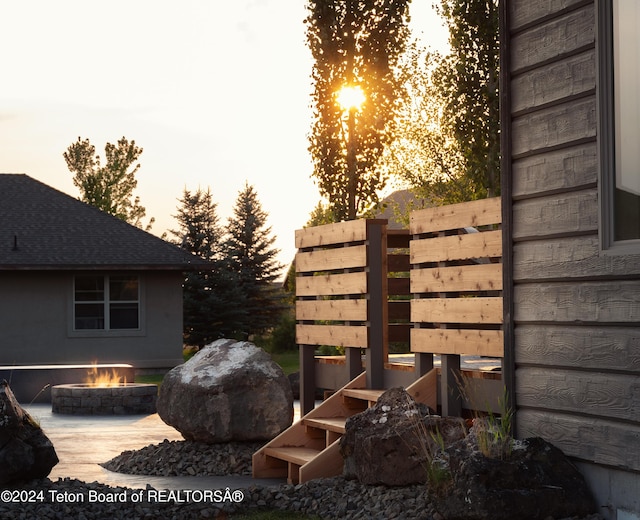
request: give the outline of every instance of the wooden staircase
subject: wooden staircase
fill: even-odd
[[[339,450],[339,440],[345,432],[346,420],[351,416],[361,412],[374,405],[385,390],[366,389],[366,374],[362,373],[278,436],[254,453],[252,461],[254,478],[287,478],[288,483],[303,483],[313,479],[341,475],[343,470],[343,460]],[[434,369],[405,389],[417,401],[428,405],[433,409],[437,409],[437,396],[436,392],[437,378],[436,370]]]

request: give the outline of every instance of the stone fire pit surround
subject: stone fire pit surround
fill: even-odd
[[[79,415],[146,415],[156,413],[157,388],[156,384],[124,383],[117,386],[105,387],[99,387],[84,383],[82,384],[69,384],[57,385],[51,388],[52,404],[52,413]]]

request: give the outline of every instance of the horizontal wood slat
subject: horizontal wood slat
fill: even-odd
[[[520,70],[535,66],[542,62],[555,59],[573,53],[577,50],[587,47],[591,47],[595,41],[595,9],[590,5],[535,26],[514,36],[510,41],[510,70],[512,74]],[[544,2],[550,6],[556,3]]]
[[[410,217],[410,233],[418,234],[450,230],[468,227],[475,227],[501,223],[501,202],[500,197],[492,198],[419,210],[412,213]]]
[[[416,299],[412,300],[411,313],[411,322],[446,323],[502,324],[503,320],[503,308],[502,297],[478,297],[476,298],[444,298]]]
[[[515,199],[533,195],[564,191],[570,191],[596,185],[598,173],[598,150],[596,141],[568,148],[564,148],[540,155],[535,155],[514,161],[512,166],[513,188],[513,194]]]
[[[321,325],[299,325],[296,326],[296,343],[300,345],[327,345],[345,347],[368,348],[368,328],[364,326]]]
[[[519,323],[530,322],[583,323],[581,324],[598,323],[612,324],[619,323],[636,324],[640,322],[640,285],[636,280],[630,281],[584,281],[579,284],[571,283],[546,283],[517,285],[514,290],[515,313],[513,318]]]
[[[518,406],[593,415],[603,418],[640,422],[640,408],[637,403],[637,394],[640,389],[640,383],[637,375],[630,375],[584,372],[573,370],[555,369],[551,367],[530,367],[517,370],[516,389]]]
[[[494,357],[504,357],[504,344],[503,331],[499,330],[446,329],[421,329],[413,328],[411,332],[411,351],[442,354],[469,355],[474,355]]]
[[[596,115],[597,105],[595,95],[587,98],[581,98],[572,102],[554,106],[514,118],[512,126],[512,145],[514,158],[539,150],[564,145],[569,145],[581,140],[595,139],[597,126]]]
[[[367,291],[367,273],[361,272],[357,273],[353,273],[311,276],[296,277],[296,296],[320,296],[358,294],[365,294]]]
[[[410,245],[411,264],[415,264],[456,260],[466,260],[490,257],[500,257],[502,253],[502,231],[497,230],[487,232],[448,236],[413,241]]]
[[[591,91],[596,88],[596,56],[595,49],[590,49],[585,52],[577,55],[572,55],[558,62],[553,63],[545,67],[539,67],[518,76],[512,80],[512,112],[515,113],[563,100],[567,97],[582,95]]]
[[[295,246],[299,249],[322,246],[363,241],[367,239],[367,231],[368,225],[381,225],[386,224],[386,220],[365,219],[329,224],[296,230],[295,235]]]
[[[323,271],[343,269],[363,267],[367,266],[367,247],[364,245],[340,248],[320,250],[298,253],[295,258],[296,262],[296,270],[298,273],[319,271]]]
[[[551,439],[554,445],[561,449],[566,455],[594,463],[640,471],[640,444],[637,440],[640,436],[640,426],[626,421],[622,422],[601,419],[596,417],[586,417],[543,410],[519,409],[517,414],[518,430],[526,436],[539,436],[546,439]]]
[[[521,325],[515,329],[515,341],[518,346],[515,362],[519,365],[544,365],[557,367],[578,368],[586,370],[602,370],[626,372],[640,376],[640,331],[637,327],[593,326],[569,326],[560,324],[552,326],[546,325]]]
[[[348,300],[300,300],[296,302],[296,319],[301,321],[312,320],[358,321],[367,321],[367,301],[363,299],[350,299]]]
[[[514,263],[514,278],[517,282],[556,280],[565,280],[573,278],[589,278],[593,279],[613,276],[622,277],[633,275],[640,275],[640,254],[632,255],[605,255],[601,254],[599,235],[587,235],[583,236],[556,238],[543,241],[534,241],[515,244],[513,253]]]
[[[411,282],[410,289],[411,293],[424,293],[458,291],[482,291],[489,290],[494,291],[502,289],[502,264],[496,263],[494,264],[484,264],[449,267],[441,267],[425,269],[418,269],[411,271]]]
[[[597,189],[594,187],[589,189],[561,195],[555,195],[520,201],[514,204],[513,209],[514,224],[513,235],[514,239],[520,241],[531,238],[549,237],[553,235],[564,236],[589,233],[597,233],[599,216],[598,195]]]

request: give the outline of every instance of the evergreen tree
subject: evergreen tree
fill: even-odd
[[[234,337],[243,326],[243,300],[236,275],[230,268],[224,254],[224,233],[217,215],[217,205],[213,201],[210,189],[204,191],[199,188],[194,194],[185,188],[176,217],[180,228],[169,232],[176,237],[175,243],[184,249],[213,263],[213,270],[187,273],[183,288],[183,313],[184,341],[186,345],[203,346],[221,337]]]
[[[275,326],[284,308],[281,291],[275,286],[275,281],[283,266],[276,260],[279,250],[274,248],[275,236],[271,235],[271,227],[265,227],[268,214],[263,210],[253,186],[245,182],[245,187],[239,194],[233,210],[233,216],[229,218],[227,230],[229,235],[226,245],[226,253],[232,270],[238,276],[239,286],[243,293],[246,316],[244,331],[246,337],[256,334],[260,334]]]

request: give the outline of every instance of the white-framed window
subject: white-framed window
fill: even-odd
[[[598,13],[599,57],[599,120],[600,164],[601,244],[604,251],[613,253],[634,254],[640,253],[640,40],[638,29],[640,22],[640,3],[636,0],[600,0]]]
[[[74,276],[73,299],[73,331],[117,331],[140,330],[140,280],[137,275],[121,274],[106,275],[102,274],[83,274]]]

